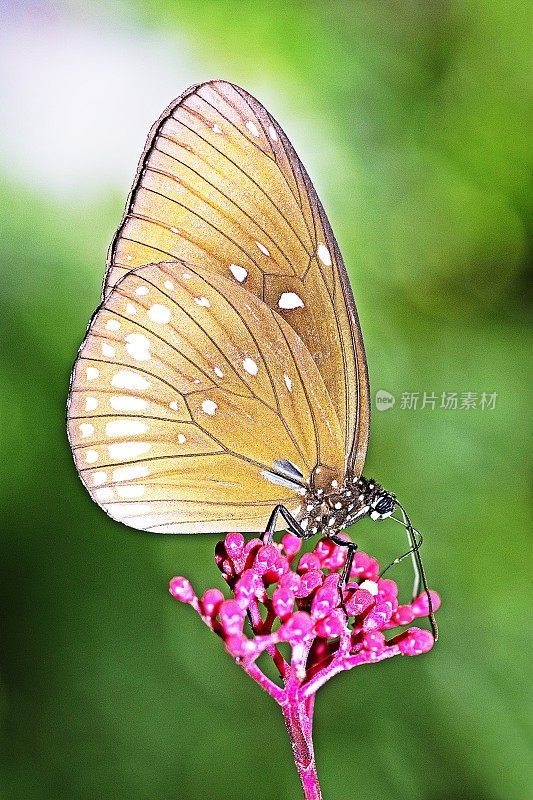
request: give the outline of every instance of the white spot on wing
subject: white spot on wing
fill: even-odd
[[[85,406],[85,410],[87,411],[91,411],[95,410],[98,406],[98,399],[96,398],[91,396],[87,396],[86,399]]]
[[[135,291],[136,295],[141,296],[147,295],[149,292],[149,288],[145,286],[138,286]]]
[[[261,243],[262,242],[256,241],[256,244],[259,250],[266,256],[270,256],[270,253],[266,246]]]
[[[201,407],[204,412],[212,416],[215,414],[218,406],[214,401],[208,399],[203,401]]]
[[[281,294],[278,302],[278,306],[283,309],[290,310],[300,307],[304,307],[304,304],[301,298],[296,293],[292,292],[285,292]]]
[[[114,375],[111,382],[111,385],[116,388],[139,390],[143,390],[148,388],[150,384],[143,376],[135,372],[127,370],[121,370]]]
[[[118,320],[114,319],[109,319],[106,324],[105,329],[111,331],[116,331],[120,329],[120,323]]]
[[[179,406],[178,405],[177,401],[171,401],[169,404],[170,409],[175,410],[173,411],[178,411]]]
[[[112,501],[114,497],[114,493],[112,488],[108,487],[105,487],[98,489],[94,492],[96,499],[100,502],[105,502]]]
[[[147,410],[149,403],[145,400],[138,397],[126,395],[120,396],[115,395],[110,398],[110,404],[111,408],[117,411],[142,411]]]
[[[278,141],[278,136],[276,131],[273,125],[271,124],[268,129],[270,137],[274,142]]]
[[[229,268],[235,279],[241,283],[245,280],[248,275],[248,271],[243,267],[239,265],[234,264],[230,264]]]
[[[210,308],[210,304],[209,300],[205,297],[200,297],[198,298],[194,298],[196,304],[202,307]]]
[[[92,476],[94,486],[98,486],[103,484],[107,482],[108,477],[106,472],[102,471],[94,472]]]
[[[317,254],[319,258],[325,266],[331,266],[332,264],[331,254],[325,244],[319,243],[317,250]]]
[[[115,443],[108,446],[109,456],[115,460],[126,460],[133,459],[148,452],[152,446],[148,443],[144,442],[124,442],[122,443]]]
[[[131,303],[128,302],[126,305],[126,311],[131,315],[132,315],[136,314],[137,310],[135,306]]]
[[[215,123],[212,127],[213,132],[217,134],[221,134],[222,132],[222,130],[219,125]]]
[[[291,378],[287,375],[285,373],[284,377],[284,381],[287,388],[289,392],[292,392],[292,382]]]
[[[223,378],[224,374],[222,370],[221,370],[218,366],[214,368],[214,372],[219,378]]]
[[[111,438],[116,437],[139,435],[147,432],[149,428],[147,424],[138,420],[122,419],[108,422],[105,427],[106,435]]]
[[[153,304],[148,311],[148,315],[152,322],[159,324],[166,324],[170,321],[171,317],[171,313],[170,309],[166,306],[161,304]]]
[[[186,442],[186,438],[184,434],[179,433],[177,437],[177,440],[179,444],[183,444]]]
[[[150,342],[148,338],[142,334],[130,334],[126,336],[126,349],[129,355],[133,358],[140,361],[145,361],[150,360],[151,356],[149,350],[150,346]]]
[[[149,475],[149,469],[143,465],[131,465],[114,469],[113,474],[113,482],[120,482],[132,480],[145,477]]]
[[[258,366],[254,360],[248,357],[244,359],[243,364],[245,371],[254,376],[258,374]]]
[[[174,289],[174,285],[171,281],[167,280],[164,284],[165,288],[166,288],[171,291]]]
[[[99,456],[98,452],[95,450],[88,450],[85,455],[86,457],[86,462],[90,464],[95,462],[98,460]]]
[[[107,357],[112,358],[115,356],[116,352],[115,348],[113,347],[107,343],[103,342],[101,346],[102,351],[103,355]]]
[[[96,379],[100,376],[98,375],[100,374],[98,369],[94,367],[87,367],[86,372],[87,379],[91,381]]]
[[[93,435],[95,430],[93,425],[89,423],[81,423],[79,426],[80,431],[83,438],[85,438],[89,437]]]
[[[257,126],[254,122],[250,121],[249,121],[247,122],[246,123],[246,128],[251,132],[253,136],[258,137],[260,136],[260,132]]]

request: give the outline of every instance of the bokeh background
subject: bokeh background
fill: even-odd
[[[1,201],[2,449],[1,662],[2,797],[8,800],[162,800],[167,798],[289,800],[301,794],[280,712],[224,653],[220,641],[166,594],[171,575],[187,574],[199,590],[220,580],[212,559],[215,537],[159,537],[129,530],[110,520],[91,502],[74,472],[63,420],[70,368],[99,294],[108,244],[117,225],[148,129],[168,102],[191,83],[218,76],[241,84],[263,101],[286,129],[319,189],[350,271],[365,336],[373,391],[384,388],[396,398],[394,409],[374,412],[367,470],[400,497],[425,535],[424,558],[431,583],[443,596],[439,647],[423,658],[400,659],[340,676],[319,693],[315,726],[317,760],[325,797],[337,800],[399,798],[414,800],[524,800],[531,798],[530,666],[528,549],[531,392],[527,378],[531,339],[527,284],[530,122],[530,9],[520,0],[413,0],[217,2],[0,2]],[[394,525],[359,524],[359,545],[385,559],[405,547]],[[441,392],[477,393],[477,408],[440,409]],[[417,410],[401,408],[402,393],[421,393]],[[497,393],[495,408],[479,408],[482,392]],[[420,408],[423,392],[437,394],[436,408]]]

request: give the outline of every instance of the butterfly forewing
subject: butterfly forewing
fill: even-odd
[[[368,438],[369,412],[368,383],[363,345],[353,298],[342,259],[331,228],[308,175],[282,129],[261,104],[242,89],[220,80],[190,88],[166,110],[153,128],[144,151],[122,223],[109,251],[105,295],[131,268],[172,258],[203,266],[249,291],[277,313],[298,335],[310,353],[324,381],[341,427],[346,465],[358,475],[362,470]]]
[[[93,319],[74,368],[68,412],[70,439],[78,471],[93,498],[113,517],[134,527],[163,532],[190,532],[235,530],[262,530],[274,504],[283,503],[297,516],[301,513],[301,495],[316,463],[330,464],[342,480],[344,468],[344,443],[335,410],[320,374],[305,345],[284,319],[241,285],[207,269],[173,262],[139,268],[126,274],[108,294]],[[294,465],[302,479],[287,481],[277,463],[287,461]]]

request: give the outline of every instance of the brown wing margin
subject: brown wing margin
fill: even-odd
[[[152,127],[140,161],[122,221],[109,249],[104,297],[111,287],[110,277],[115,263],[116,252],[127,218],[134,217],[137,194],[142,189],[143,177],[162,126],[187,99],[194,95],[209,103],[199,92],[203,89],[215,94],[213,110],[224,118],[224,111],[231,107],[240,117],[243,112],[242,104],[249,110],[267,138],[265,124],[274,126],[282,148],[281,153],[272,147],[268,157],[293,196],[316,253],[319,242],[324,242],[332,256],[333,269],[325,270],[315,254],[304,273],[299,263],[301,279],[294,275],[290,289],[307,291],[306,300],[313,300],[314,288],[320,284],[321,302],[314,313],[302,314],[298,321],[298,312],[291,312],[283,317],[306,342],[331,392],[344,433],[347,469],[358,474],[362,471],[368,439],[370,406],[367,367],[360,327],[347,273],[336,241],[323,208],[307,173],[290,142],[279,125],[258,101],[241,88],[223,81],[210,81],[189,87],[179,98],[171,103]],[[280,313],[275,302],[285,277],[263,273],[264,286],[271,286],[270,303],[263,291],[262,297],[269,306]],[[311,332],[313,316],[319,323],[323,314],[329,319],[332,314],[337,328],[335,334],[327,326],[318,333]],[[325,329],[331,339],[320,347]],[[335,355],[327,362],[333,339]],[[290,227],[290,219],[280,210],[280,215]],[[143,243],[157,252],[157,248],[148,240]],[[221,158],[228,158],[222,147],[219,151]],[[178,251],[166,255],[180,257]],[[242,166],[243,173],[253,179]],[[337,373],[342,369],[343,379]],[[306,249],[302,240],[302,250]]]
[[[346,462],[348,471],[352,471],[358,475],[362,474],[369,439],[370,419],[370,392],[368,368],[361,328],[354,298],[348,274],[337,242],[325,211],[307,171],[301,161],[284,131],[280,128],[279,132],[292,166],[296,165],[299,169],[309,195],[317,209],[328,247],[332,248],[340,281],[343,298],[349,321],[349,333],[355,358],[355,369],[356,391],[355,397],[351,397],[349,384],[350,376],[345,364],[344,377],[347,403],[355,401],[355,427],[352,441],[348,442],[349,430],[347,434]],[[239,87],[233,87],[242,95],[251,96]],[[319,242],[315,225],[315,243]],[[339,338],[343,341],[344,337],[339,329]],[[337,327],[339,327],[339,320],[336,314]],[[343,351],[344,359],[347,354]]]
[[[146,166],[146,160],[161,127],[174,110],[177,107],[188,97],[192,95],[206,83],[211,83],[214,81],[208,81],[190,86],[177,98],[170,103],[152,126],[148,135],[143,151],[139,160],[132,187],[127,198],[123,215],[120,224],[115,233],[108,249],[106,264],[106,270],[102,290],[102,302],[113,287],[109,282],[110,271],[113,266],[114,258],[118,241],[121,235],[123,224],[131,211],[134,203],[137,190],[140,184],[140,179]]]

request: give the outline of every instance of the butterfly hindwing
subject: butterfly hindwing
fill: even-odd
[[[141,267],[126,274],[110,291],[93,318],[75,364],[68,409],[69,435],[78,471],[94,500],[116,519],[138,528],[163,532],[192,532],[232,530],[263,530],[273,505],[284,503],[297,517],[301,510],[301,492],[317,462],[332,465],[342,477],[344,466],[344,446],[339,422],[320,373],[302,341],[284,319],[244,287],[212,271],[178,262]],[[288,480],[281,463],[293,464],[302,479]]]
[[[205,267],[249,291],[273,309],[301,338],[314,360],[326,386],[342,430],[346,465],[357,474],[361,472],[368,442],[369,400],[366,362],[358,319],[346,271],[332,230],[309,177],[281,127],[257,100],[240,88],[223,81],[214,81],[190,88],[164,112],[150,133],[121,225],[110,248],[105,294],[132,268],[166,259],[179,259]]]

